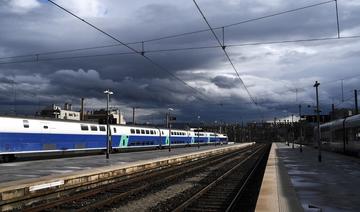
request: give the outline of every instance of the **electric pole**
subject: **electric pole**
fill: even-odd
[[[172,128],[171,123],[171,115],[170,111],[171,111],[175,110],[172,108],[168,108],[168,117],[167,115],[168,119],[167,117],[168,121],[169,133],[169,153],[171,150],[171,126]]]
[[[317,121],[317,134],[318,150],[318,161],[321,162],[322,160],[321,153],[321,149],[320,132],[321,132],[320,129],[320,114],[319,103],[318,92],[318,88],[320,84],[317,80],[314,85],[314,86],[316,89],[316,99],[317,107],[316,105]]]
[[[133,109],[133,115],[132,120],[134,126],[135,124],[135,107],[131,108]]]
[[[111,140],[110,142],[111,136],[110,132],[109,117],[109,107],[110,95],[114,94],[108,89],[103,93],[107,95],[107,101],[106,118],[107,130],[107,134],[106,151],[106,159],[109,159],[110,150],[110,146]]]
[[[197,141],[198,139],[197,145],[198,143],[198,150],[200,147],[200,131],[199,133],[200,129],[200,116],[196,117],[198,118],[198,128],[197,133],[198,137]]]

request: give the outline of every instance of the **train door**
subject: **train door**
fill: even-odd
[[[157,130],[159,134],[158,139],[159,149],[162,149],[162,136],[163,138],[162,134],[161,129],[158,128]]]
[[[52,129],[51,123],[46,121],[40,121],[39,124],[40,132],[37,136],[42,146],[42,150],[48,151],[51,150],[61,149],[65,149],[67,148],[63,145],[62,144],[64,143],[57,143],[56,140],[52,139],[51,133]]]

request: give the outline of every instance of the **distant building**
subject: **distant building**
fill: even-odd
[[[334,109],[334,111],[332,111],[328,114],[332,117],[333,121],[335,119],[339,119],[351,116],[354,114],[352,110],[353,109],[343,108],[341,109]]]
[[[40,116],[45,117],[53,118],[57,119],[72,120],[80,120],[80,112],[74,111],[72,111],[72,105],[68,103],[65,103],[63,110],[60,106],[55,106],[57,105],[53,104],[50,106],[45,108],[40,112]]]
[[[105,109],[101,109],[101,110],[94,111],[90,113],[85,114],[85,120],[98,122],[98,123],[102,124],[106,124],[106,111]],[[110,109],[109,114],[109,123],[112,124],[121,124],[125,125],[126,123],[126,122],[122,113],[117,109]]]

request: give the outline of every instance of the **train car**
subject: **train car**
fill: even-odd
[[[23,154],[62,152],[80,151],[103,150],[106,148],[107,138],[107,127],[106,125],[89,122],[57,120],[48,120],[31,118],[11,117],[0,117],[0,159],[3,158],[4,160],[13,159],[16,155]],[[212,133],[204,132],[194,133],[196,132],[177,129],[171,129],[142,126],[110,125],[109,131],[112,149],[157,148],[169,147],[169,141],[171,141],[171,145],[178,146],[182,146],[191,145],[198,142],[202,144],[212,143]]]
[[[227,135],[218,133],[217,136],[219,139],[220,144],[227,144],[228,143],[228,139]]]
[[[203,132],[194,132],[194,141],[195,143],[204,144],[210,143],[210,138],[208,134],[209,133]]]
[[[355,115],[353,116],[336,120],[320,125],[321,139],[322,145],[325,149],[329,149],[333,151],[346,153],[353,155],[360,156],[360,115]]]

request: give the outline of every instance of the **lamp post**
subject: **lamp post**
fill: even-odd
[[[214,142],[216,147],[217,143],[217,139],[216,141],[217,137],[216,139],[217,135],[216,133],[218,132],[216,132],[217,130],[216,131],[217,125],[217,120],[215,120],[214,122],[215,128],[214,130],[215,142]],[[219,141],[219,143],[220,143],[220,142]]]
[[[107,96],[107,102],[106,117],[107,131],[107,135],[106,152],[106,159],[109,159],[110,149],[110,134],[109,117],[109,105],[110,95],[111,95],[114,93],[108,89],[104,91],[104,94],[108,95]]]
[[[170,111],[173,111],[173,108],[168,108],[168,118],[169,132],[169,153],[171,150],[171,115]]]
[[[197,132],[198,138],[198,143],[197,141],[198,145],[198,150],[200,147],[200,142],[199,138],[200,132],[199,134],[200,122],[200,115],[197,116],[198,120],[198,128]]]
[[[316,102],[317,106],[316,104],[317,121],[317,134],[318,150],[318,161],[321,162],[322,160],[321,151],[320,130],[320,114],[319,103],[318,92],[318,88],[320,84],[317,80],[314,85],[314,86],[316,89]]]

